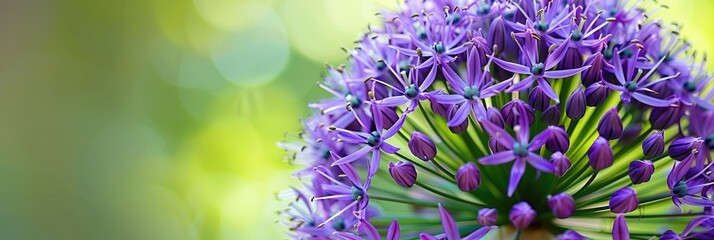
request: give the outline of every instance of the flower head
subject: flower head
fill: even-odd
[[[705,59],[675,32],[679,27],[651,18],[659,6],[651,1],[595,0],[546,1],[458,0],[406,0],[398,10],[380,12],[384,23],[370,28],[349,51],[346,65],[327,68],[324,80],[318,84],[330,96],[309,105],[314,114],[302,121],[303,129],[299,134],[286,134],[286,140],[278,145],[287,151],[286,160],[297,166],[295,186],[277,195],[288,203],[278,222],[287,227],[290,239],[392,239],[405,238],[438,239],[480,239],[496,227],[506,226],[530,237],[530,232],[549,233],[541,238],[571,239],[630,238],[696,239],[714,237],[713,199],[714,187],[714,75],[707,72]],[[688,222],[684,231],[677,225]]]

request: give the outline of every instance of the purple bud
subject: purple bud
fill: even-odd
[[[535,110],[539,111],[543,111],[548,107],[550,102],[550,98],[547,96],[542,88],[543,87],[539,85],[534,88],[531,91],[528,98],[530,106],[532,106]]]
[[[497,210],[492,208],[483,208],[478,211],[478,223],[485,226],[492,226],[496,223],[498,216]]]
[[[549,207],[557,218],[563,219],[567,218],[572,215],[572,214],[575,209],[575,201],[572,196],[565,193],[560,193],[553,196],[548,196],[547,203]]]
[[[558,69],[571,69],[578,68],[583,66],[583,56],[580,51],[576,48],[567,48],[567,49],[562,60],[560,61],[558,65]]]
[[[507,36],[506,27],[504,22],[501,16],[500,16],[493,19],[490,26],[489,33],[487,37],[487,42],[489,46],[497,46],[498,51],[496,55],[498,55],[506,49],[505,40],[511,36]]]
[[[682,238],[680,238],[678,234],[671,230],[667,230],[660,236],[659,240],[682,240]]]
[[[653,133],[644,140],[642,145],[643,153],[645,157],[651,158],[659,156],[663,153],[665,144],[664,141],[664,131],[656,131]]]
[[[609,94],[609,90],[607,86],[602,84],[598,82],[597,82],[587,87],[584,93],[587,107],[588,106],[592,106],[593,107],[598,106],[604,103],[606,100]]]
[[[519,230],[527,228],[534,219],[536,215],[536,213],[527,202],[519,202],[513,206],[509,215],[509,218],[514,227]]]
[[[656,107],[651,110],[649,121],[654,129],[665,129],[679,122],[683,115],[685,114],[686,108],[681,105],[677,103],[677,106],[661,107]]]
[[[633,184],[638,184],[649,181],[655,169],[653,163],[648,160],[635,160],[629,164],[629,169],[628,173],[631,180]]]
[[[639,201],[635,190],[629,187],[625,187],[616,191],[611,195],[609,203],[609,207],[612,212],[617,213],[626,213],[631,212],[635,210],[639,204]]]
[[[505,151],[507,150],[505,146],[497,141],[496,140],[495,138],[490,138],[489,141],[489,147],[492,151],[494,153]]]
[[[416,170],[414,166],[411,162],[400,161],[395,164],[392,162],[389,163],[389,172],[391,176],[399,186],[406,187],[408,188],[413,186],[415,182],[417,175]]]
[[[489,121],[495,125],[501,128],[504,128],[505,124],[504,120],[501,114],[496,107],[489,107],[486,113],[486,116],[488,120]]]
[[[459,189],[466,192],[472,191],[479,187],[480,183],[480,173],[478,168],[472,161],[461,166],[456,172],[455,179]]]
[[[550,126],[546,129],[551,133],[549,138],[546,141],[545,145],[548,150],[552,152],[567,152],[569,148],[569,137],[567,133],[563,128],[554,126]]]
[[[587,240],[587,238],[586,238],[577,232],[573,230],[566,230],[563,234],[557,235],[556,238],[558,240]]]
[[[504,118],[505,122],[510,126],[520,125],[520,118],[525,118],[529,125],[533,123],[535,119],[535,115],[532,107],[527,104],[519,99],[515,99],[505,104],[501,109],[501,113]]]
[[[606,139],[611,140],[617,139],[621,137],[623,132],[623,124],[621,120],[616,107],[615,107],[610,110],[605,113],[605,114],[600,120],[597,128],[600,136]]]
[[[448,114],[449,112],[449,106],[447,105],[442,104],[432,100],[430,100],[430,105],[432,112],[436,113],[437,115],[441,116],[446,119],[450,116]]]
[[[449,129],[452,133],[457,134],[459,134],[464,132],[467,130],[469,123],[469,121],[463,121],[462,123],[458,125],[453,127],[449,127]],[[449,108],[449,116],[451,117],[446,118],[447,122],[456,114],[458,108],[456,106],[452,106],[450,107]]]
[[[559,104],[554,104],[556,105],[552,105],[545,110],[542,114],[541,119],[546,125],[556,125],[559,123],[561,116],[560,108]]]
[[[426,161],[434,159],[437,153],[437,150],[435,145],[431,139],[423,133],[417,131],[413,131],[410,139],[408,143],[408,146],[412,154],[422,160]]]
[[[670,145],[668,149],[669,155],[672,158],[676,160],[681,161],[688,157],[696,148],[697,143],[702,141],[700,139],[693,137],[680,137],[682,138],[675,139]]]
[[[571,167],[571,163],[567,157],[568,156],[566,156],[560,152],[556,152],[552,154],[551,155],[551,159],[550,157],[551,162],[555,167],[554,174],[559,177],[563,176],[569,169]]]
[[[585,95],[579,86],[575,91],[571,94],[566,103],[566,115],[570,118],[574,120],[579,120],[584,116],[586,108],[586,104]]]
[[[628,240],[630,239],[629,235],[629,231],[625,218],[623,214],[618,214],[618,215],[615,219],[613,226],[612,234],[613,240]]]
[[[602,137],[598,137],[591,146],[588,150],[587,153],[591,167],[597,171],[601,170],[612,165],[614,156],[613,157],[613,152],[610,146],[608,141]]]
[[[591,65],[591,67],[583,71],[581,77],[581,81],[583,85],[588,86],[592,85],[593,83],[601,81],[603,79],[603,75],[602,70],[604,69],[605,63],[604,59],[602,54],[597,53],[588,57],[584,64],[587,65]]]
[[[392,127],[396,122],[399,118],[399,116],[396,112],[394,108],[382,107],[379,108],[383,115],[382,116],[383,129],[388,129]]]

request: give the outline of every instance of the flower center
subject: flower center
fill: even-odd
[[[603,52],[603,56],[608,60],[610,60],[613,56],[613,50],[611,49],[605,49]]]
[[[424,31],[423,27],[418,27],[416,31],[417,31],[417,37],[421,39],[425,39],[427,38],[427,34],[425,30]]]
[[[620,54],[624,57],[627,58],[631,57],[634,53],[631,49],[627,49],[623,50]]]
[[[580,30],[575,30],[573,32],[572,31],[571,40],[576,41],[578,41],[582,39],[582,32],[581,34]]]
[[[349,93],[347,94],[346,94],[345,98],[353,109],[358,108],[361,106],[362,102],[363,101],[359,98]]]
[[[675,194],[680,198],[686,196],[688,193],[688,189],[686,183],[683,181],[679,181],[674,187],[672,191]]]
[[[335,222],[332,227],[333,227],[333,229],[340,231],[345,229],[346,225],[344,222],[345,221],[340,220],[339,221],[335,221]]]
[[[386,61],[377,61],[376,63],[376,67],[378,71],[380,71],[384,70],[387,66],[385,62]]]
[[[712,133],[712,134],[705,138],[704,142],[707,148],[711,149],[709,150],[714,150],[714,133]]]
[[[690,92],[690,93],[695,91],[696,89],[696,85],[693,83],[689,81],[688,81],[683,84],[683,88],[687,91]]]
[[[352,200],[356,200],[360,197],[364,195],[364,191],[360,188],[356,186],[353,186],[351,189]]]
[[[405,96],[410,99],[411,99],[417,96],[419,92],[419,89],[413,84],[412,84],[405,88]]]
[[[455,24],[461,21],[462,18],[460,14],[456,13],[452,13],[445,19],[451,24]]]
[[[438,42],[434,44],[433,48],[437,53],[441,53],[440,54],[445,52],[445,50],[442,42]]]
[[[529,145],[528,143],[515,143],[512,150],[515,156],[524,157],[528,155],[529,153],[528,149]]]
[[[638,86],[636,82],[633,81],[629,81],[631,82],[626,83],[625,87],[628,91],[633,92],[636,90],[637,90]]]
[[[535,29],[540,31],[543,32],[547,31],[549,27],[549,24],[546,22],[542,20],[541,20],[536,23],[535,23],[534,27]]]
[[[544,64],[542,63],[537,63],[531,67],[531,73],[534,75],[542,75],[544,72]]]
[[[464,98],[471,100],[473,100],[479,97],[480,96],[480,92],[478,88],[479,87],[465,87],[464,90],[464,95],[463,93]]]
[[[485,4],[482,5],[482,6],[477,12],[478,15],[485,15],[489,13],[491,9],[489,5]]]
[[[379,132],[377,131],[373,131],[367,139],[368,145],[372,146],[373,147],[377,145],[381,140],[381,136]]]

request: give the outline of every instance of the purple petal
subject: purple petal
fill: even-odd
[[[364,219],[360,219],[360,225],[359,232],[362,232],[366,234],[369,238],[370,239],[376,240],[377,239],[381,239],[379,233],[374,226]]]
[[[525,169],[526,160],[524,159],[516,159],[516,160],[511,170],[508,187],[508,196],[511,197],[515,191],[524,173]]]
[[[571,69],[545,71],[544,73],[544,77],[553,79],[566,78],[577,74],[590,67],[591,66],[585,66],[583,67]]]
[[[671,100],[665,100],[654,98],[638,92],[634,92],[633,94],[632,92],[632,97],[645,104],[655,107],[667,107],[673,103],[675,102]]]
[[[538,78],[538,83],[541,88],[546,95],[557,103],[559,103],[559,98],[558,96],[547,81],[546,80],[542,78]]]
[[[485,165],[495,165],[504,164],[511,161],[516,158],[512,151],[504,151],[502,152],[494,153],[494,154],[483,157],[478,160],[479,163]]]
[[[383,128],[383,115],[379,107],[373,99],[372,102],[371,107],[372,117],[377,131],[381,131]],[[370,125],[366,126],[369,127],[369,126]]]
[[[481,98],[485,99],[496,95],[502,92],[512,83],[512,79],[514,79],[516,75],[513,75],[515,76],[511,78],[498,83],[488,87],[482,90],[481,94]]]
[[[463,90],[466,86],[462,78],[447,64],[442,64],[441,68],[442,72],[448,83],[452,85],[453,86],[455,91],[460,94],[463,93]]]
[[[349,240],[364,240],[364,239],[360,237],[350,233],[334,231],[333,234],[340,237],[340,239]]]
[[[359,176],[356,170],[352,165],[348,164],[341,164],[337,166],[342,170],[353,185],[358,186],[362,186],[362,184]],[[333,159],[335,156],[337,155],[333,155]]]
[[[613,224],[612,234],[613,240],[630,240],[628,227],[624,216],[623,214],[618,214]]]
[[[476,240],[481,239],[491,230],[498,227],[492,226],[485,226],[476,230],[464,238],[462,239],[465,240]]]
[[[391,128],[388,129],[383,133],[382,138],[384,140],[388,139],[395,135],[395,134],[399,132],[405,121],[407,116],[407,114],[405,113],[393,124]]]
[[[369,172],[368,176],[374,176],[376,173],[379,167],[381,159],[381,151],[377,150],[376,150],[372,152],[372,155],[370,164],[368,167],[368,172]]]
[[[613,50],[614,54],[613,55],[613,64],[615,68],[614,73],[617,79],[621,85],[625,85],[625,84],[627,80],[624,75],[623,72],[623,65],[619,56],[619,54],[617,54],[617,49]]]
[[[505,70],[513,73],[524,74],[529,74],[531,73],[530,69],[526,66],[520,64],[514,63],[499,59],[499,58],[492,57],[492,61]]]
[[[386,153],[391,154],[393,154],[400,150],[401,149],[385,142],[384,142],[380,145],[380,149]]]
[[[456,224],[454,220],[450,214],[444,209],[440,203],[438,205],[439,209],[440,217],[444,231],[445,234],[448,240],[459,240],[460,238],[459,232]]]
[[[512,149],[515,141],[512,136],[500,127],[497,126],[486,119],[484,119],[479,121],[483,127],[485,131],[489,133],[492,137],[493,139],[509,149]]]
[[[442,104],[451,105],[459,104],[465,102],[466,100],[463,96],[459,95],[452,95],[438,94],[440,95],[435,95],[431,98],[438,103]]]
[[[396,219],[395,218],[389,227],[387,234],[386,240],[399,240],[400,234],[400,227]]]
[[[566,51],[568,48],[568,44],[570,39],[570,35],[564,39],[567,39],[557,47],[553,52],[549,53],[545,61],[545,69],[550,69],[558,64],[562,59],[565,55]]]
[[[506,90],[506,92],[515,92],[525,90],[529,88],[533,83],[535,80],[535,78],[531,75],[524,79],[523,79]]]
[[[534,153],[529,153],[527,160],[530,165],[539,170],[545,172],[552,172],[555,170],[555,166],[549,161],[548,161],[539,155],[538,155]]]
[[[350,163],[364,156],[368,153],[374,148],[370,146],[364,146],[364,147],[355,152],[352,153],[335,161],[332,165],[332,166],[336,166],[342,164]]]
[[[377,101],[378,105],[384,107],[395,107],[400,106],[409,101],[409,100],[406,96],[402,95],[398,96],[394,96],[385,98],[381,100]]]
[[[465,121],[467,119],[471,109],[471,103],[469,102],[465,102],[460,106],[454,116],[452,116],[449,120],[447,124],[450,127],[454,127],[459,125]]]
[[[431,86],[435,79],[437,70],[437,64],[432,64],[432,67],[426,77],[423,81],[419,87],[420,92],[422,92],[426,90],[427,88]]]
[[[419,237],[420,240],[440,240],[436,238],[435,238],[432,236],[425,233],[421,233]]]

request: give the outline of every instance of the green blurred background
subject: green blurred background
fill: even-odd
[[[309,113],[305,103],[327,96],[316,87],[324,63],[341,64],[346,56],[338,47],[351,47],[368,23],[377,24],[376,10],[398,6],[397,0],[190,0],[64,1],[4,0],[0,4],[0,239],[283,239],[283,228],[277,224],[275,211],[285,206],[273,195],[295,181],[289,175],[294,168],[283,161],[283,151],[275,146],[286,131],[299,131],[298,118]],[[708,0],[684,1],[669,0],[670,8],[656,15],[685,24],[683,33],[698,49],[713,52],[714,31],[711,27],[714,4]]]

